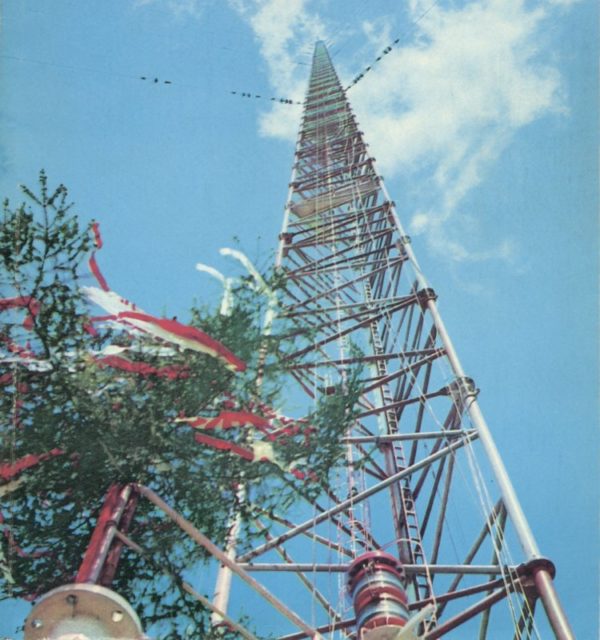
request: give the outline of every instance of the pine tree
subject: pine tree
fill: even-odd
[[[342,456],[337,440],[353,418],[353,409],[358,393],[358,371],[349,376],[344,388],[324,397],[312,414],[292,422],[273,415],[286,366],[285,352],[311,336],[292,333],[281,320],[276,331],[264,332],[263,317],[274,300],[253,284],[251,275],[241,279],[232,291],[232,303],[227,315],[209,306],[191,306],[189,325],[210,336],[247,365],[243,372],[230,370],[220,359],[140,333],[126,323],[95,321],[81,286],[98,239],[95,223],[83,224],[73,210],[63,184],[52,191],[42,171],[38,193],[24,187],[25,202],[14,208],[7,199],[0,231],[0,425],[0,492],[4,495],[1,510],[0,598],[35,598],[61,584],[72,582],[92,533],[105,495],[110,488],[137,482],[153,489],[218,545],[223,546],[233,513],[240,512],[244,524],[260,513],[271,513],[279,506],[316,494]],[[127,534],[150,553],[141,557],[125,549],[111,587],[134,603],[146,628],[158,624],[165,638],[185,638],[192,620],[195,635],[203,631],[208,616],[183,589],[180,574],[207,561],[206,554],[148,503],[140,500]],[[265,455],[251,461],[225,448],[215,448],[194,440],[194,430],[186,418],[199,416],[214,423],[211,435],[248,451],[261,435]],[[229,429],[217,428],[229,412],[249,412],[279,426],[276,437],[244,425]],[[245,549],[257,534],[243,526],[239,549]],[[271,292],[282,286],[275,273],[263,276]],[[246,488],[246,500],[239,501],[239,484]]]

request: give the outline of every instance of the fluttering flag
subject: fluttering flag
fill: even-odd
[[[249,462],[269,462],[277,466],[283,471],[291,474],[298,479],[305,480],[307,474],[296,468],[301,461],[296,460],[289,464],[282,463],[277,455],[274,444],[281,436],[304,434],[306,447],[309,444],[306,434],[315,430],[308,426],[302,426],[292,419],[277,415],[274,411],[269,410],[270,417],[264,417],[248,411],[223,410],[215,417],[179,417],[175,419],[175,423],[185,423],[196,430],[194,438],[197,443],[234,454]],[[231,441],[205,434],[207,430],[227,430],[239,427],[245,427],[249,429],[244,446]],[[285,426],[281,427],[274,424],[273,419]],[[308,474],[312,479],[314,475],[310,471]],[[260,435],[256,434],[254,430],[259,431]]]
[[[279,467],[282,471],[287,472],[300,480],[305,480],[307,474],[297,469],[295,463],[288,465],[284,465],[278,458],[275,452],[272,444],[263,440],[257,440],[249,444],[245,447],[231,441],[218,438],[201,433],[195,433],[194,438],[197,443],[208,446],[214,449],[232,453],[249,462],[257,462],[255,463],[269,462]],[[309,473],[312,479],[314,474]]]
[[[217,438],[201,433],[196,433],[194,439],[200,444],[204,444],[218,450],[229,451],[250,462],[254,461],[254,453],[250,450],[230,441]]]
[[[229,369],[238,372],[244,371],[246,367],[245,363],[226,348],[223,344],[209,336],[198,328],[180,323],[176,320],[155,317],[140,310],[132,303],[124,299],[114,292],[101,290],[95,287],[83,287],[82,289],[87,298],[111,314],[102,318],[106,320],[110,320],[127,326],[131,326],[171,344],[175,344],[182,348],[204,353],[219,360]]]
[[[203,417],[185,418],[177,418],[175,422],[185,422],[192,427],[209,430],[216,429],[228,429],[243,426],[250,426],[256,428],[265,428],[270,426],[270,421],[264,417],[245,411],[222,411],[218,416],[210,418]]]

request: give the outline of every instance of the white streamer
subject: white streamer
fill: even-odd
[[[225,316],[231,315],[231,311],[233,300],[232,289],[232,285],[235,280],[234,278],[227,278],[220,272],[211,266],[201,263],[197,263],[196,266],[197,270],[208,274],[219,280],[223,285],[223,294],[219,314]]]

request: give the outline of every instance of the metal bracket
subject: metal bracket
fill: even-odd
[[[449,384],[447,388],[450,395],[453,397],[454,401],[462,406],[466,403],[468,399],[477,397],[479,391],[473,379],[469,377],[458,377],[456,380]]]
[[[423,310],[425,309],[429,300],[437,300],[437,296],[438,297],[433,288],[425,288],[416,292],[416,296],[419,303]]]

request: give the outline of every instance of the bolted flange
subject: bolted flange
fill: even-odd
[[[138,616],[126,600],[111,590],[94,584],[78,583],[59,587],[45,594],[32,609],[25,623],[24,640],[142,640],[144,636]]]

